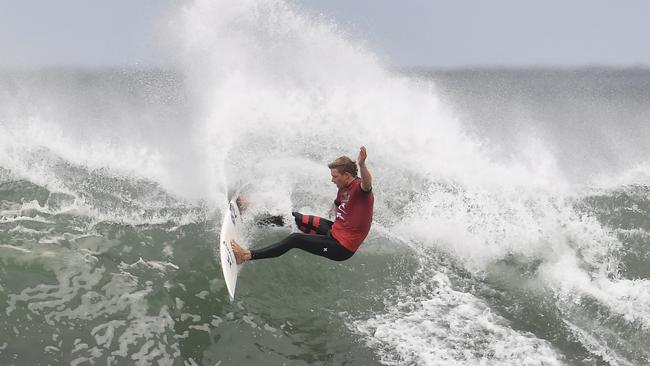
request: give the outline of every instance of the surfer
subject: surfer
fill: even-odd
[[[238,264],[248,261],[281,256],[291,249],[298,248],[313,254],[337,261],[343,261],[352,257],[366,237],[370,229],[372,220],[374,199],[372,191],[372,178],[366,165],[367,151],[362,145],[356,162],[346,156],[341,156],[329,164],[332,180],[339,190],[330,211],[335,214],[334,222],[321,217],[300,214],[296,212],[292,213],[301,233],[293,233],[283,240],[261,249],[249,250],[242,248],[235,240],[230,242]]]

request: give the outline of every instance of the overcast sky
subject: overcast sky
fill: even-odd
[[[585,65],[650,66],[650,0],[607,1],[603,0],[546,0],[542,1],[512,0],[471,1],[467,0],[292,0],[310,12],[322,14],[333,19],[351,36],[366,41],[369,47],[394,66],[454,67],[473,66],[581,66]],[[87,65],[91,66],[158,65],[163,62],[158,49],[160,19],[175,1],[171,0],[122,0],[100,1],[74,0],[0,0],[0,66]]]

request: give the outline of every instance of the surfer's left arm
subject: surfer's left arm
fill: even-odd
[[[365,146],[361,146],[358,158],[358,163],[360,172],[361,184],[361,189],[366,192],[369,192],[372,188],[372,177],[365,163],[367,156],[367,152]]]

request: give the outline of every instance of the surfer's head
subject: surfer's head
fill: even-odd
[[[358,170],[356,162],[346,156],[341,156],[327,165],[331,169],[332,182],[339,188],[343,188],[349,185],[350,183],[357,175]]]

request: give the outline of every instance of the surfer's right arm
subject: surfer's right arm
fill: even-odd
[[[358,163],[360,172],[361,180],[361,189],[365,192],[371,191],[372,187],[372,177],[365,163],[367,156],[367,152],[365,146],[361,146],[358,159]]]

